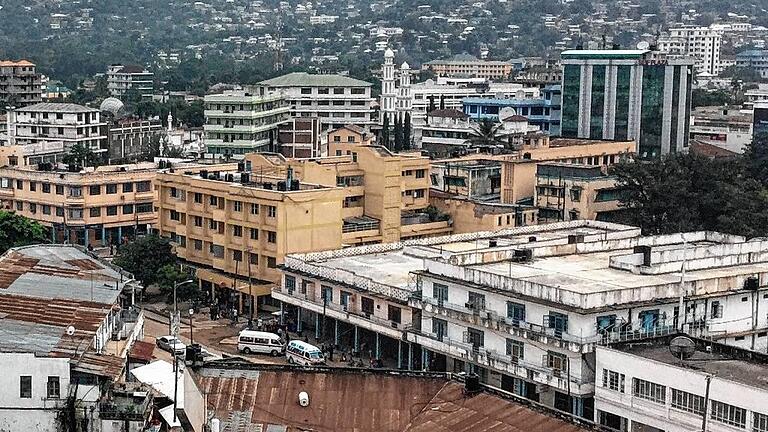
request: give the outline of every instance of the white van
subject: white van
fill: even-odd
[[[281,354],[285,351],[284,343],[278,335],[273,333],[247,330],[244,330],[239,333],[238,342],[238,351],[246,354],[255,353],[270,354],[274,356]]]
[[[294,340],[289,342],[285,351],[288,362],[292,364],[309,365],[324,364],[325,362],[323,355],[320,349],[308,343],[298,340]]]

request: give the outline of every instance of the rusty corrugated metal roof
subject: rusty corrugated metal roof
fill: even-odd
[[[113,306],[91,302],[62,299],[50,299],[8,294],[2,294],[0,298],[0,328],[17,336],[12,338],[7,335],[0,339],[0,351],[34,352],[35,354],[74,358],[86,351],[101,324]],[[66,328],[72,325],[75,329],[74,335],[66,335]]]
[[[410,432],[565,432],[577,432],[590,430],[577,425],[536,410],[511,400],[487,393],[481,393],[471,397],[465,397],[463,385],[457,382],[448,382],[422,410],[403,431]]]
[[[125,366],[125,359],[112,355],[103,355],[91,352],[87,352],[78,359],[74,359],[72,363],[72,370],[80,372],[109,378],[114,381],[120,377]]]
[[[486,392],[470,397],[465,397],[463,384],[442,377],[381,371],[353,371],[338,369],[318,371],[306,371],[296,368],[285,368],[281,370],[258,370],[264,366],[249,366],[245,368],[219,368],[210,365],[196,370],[197,385],[206,396],[209,407],[221,421],[221,432],[249,430],[274,426],[285,427],[287,431],[312,430],[319,431],[444,432],[580,432],[592,429],[571,423],[540,408],[530,407],[514,400]],[[306,408],[298,405],[298,394],[302,391],[308,392],[310,403]]]
[[[283,372],[203,368],[199,373],[200,388],[206,395],[209,406],[222,422],[222,432],[248,430],[253,427],[272,425],[285,425],[289,431],[310,429],[320,431],[402,431],[411,420],[432,398],[446,380],[432,377],[427,378],[399,375],[352,373],[333,373],[290,371]],[[298,395],[302,390],[309,394],[310,406],[305,408],[298,405]]]
[[[135,341],[128,355],[131,359],[135,359],[144,361],[148,362],[152,361],[155,345],[151,343],[142,341]]]

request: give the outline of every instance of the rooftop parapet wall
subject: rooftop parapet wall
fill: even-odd
[[[754,239],[746,242],[697,245],[672,249],[655,250],[651,248],[647,253],[640,252],[626,255],[611,257],[609,267],[628,271],[639,274],[663,274],[681,271],[684,262],[686,270],[700,270],[768,262],[768,240],[762,239]],[[704,240],[710,240],[719,234],[706,232]],[[690,241],[688,235],[697,233],[686,233],[686,240]]]
[[[457,266],[438,261],[425,260],[425,271],[495,290],[505,291],[585,310],[597,309],[613,305],[658,301],[678,298],[680,294],[680,285],[679,281],[644,286],[626,287],[615,286],[615,289],[590,291],[586,289],[581,292],[552,285],[537,283],[475,268]],[[747,278],[757,275],[753,265],[738,271],[720,274],[684,282],[686,296],[700,296],[742,289]],[[758,272],[761,281],[768,277],[768,266]]]
[[[580,220],[576,221],[560,222],[543,225],[534,225],[507,229],[496,231],[490,231],[456,234],[445,236],[423,238],[391,243],[370,245],[303,254],[296,254],[292,255],[295,259],[310,262],[361,255],[391,252],[406,248],[413,249],[421,249],[423,252],[414,252],[414,255],[421,255],[430,247],[435,250],[434,256],[440,256],[442,251],[439,245],[461,242],[501,238],[509,236],[534,235],[538,233],[580,228],[585,227],[600,229],[611,232],[617,231],[630,232],[637,237],[640,233],[639,228],[617,224],[591,220]]]
[[[320,278],[334,281],[334,282],[346,284],[369,292],[376,293],[401,301],[406,302],[412,293],[416,290],[415,286],[411,289],[406,289],[395,287],[375,281],[370,278],[356,274],[350,271],[338,268],[331,268],[315,264],[309,261],[304,261],[288,255],[285,259],[284,267],[291,271],[296,271],[312,275]]]

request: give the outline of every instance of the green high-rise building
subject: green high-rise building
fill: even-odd
[[[657,52],[642,49],[632,50],[568,50],[561,53],[563,68],[561,133],[563,137],[614,140],[636,140],[638,147],[638,155],[644,158],[658,157],[669,153],[687,151],[688,143],[693,59],[669,59]]]

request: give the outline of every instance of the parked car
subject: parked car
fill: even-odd
[[[161,336],[156,339],[156,343],[158,347],[169,352],[173,354],[184,356],[186,351],[186,345],[180,341],[177,337],[173,336]]]
[[[322,352],[319,348],[305,342],[298,340],[294,340],[289,342],[285,352],[288,363],[308,366],[320,364],[324,364],[325,362]]]
[[[238,351],[245,354],[256,353],[270,354],[273,356],[281,355],[285,350],[285,344],[279,335],[273,333],[247,330],[240,331],[238,339]]]

